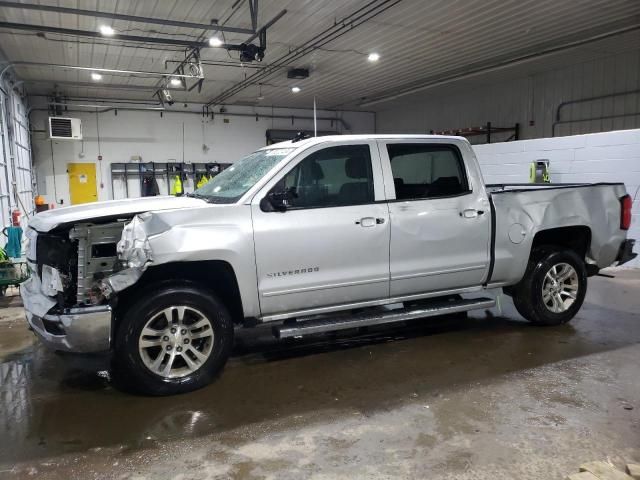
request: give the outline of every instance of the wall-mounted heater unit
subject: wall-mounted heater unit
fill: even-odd
[[[49,117],[49,135],[51,139],[82,140],[82,130],[81,119],[76,118],[58,117]]]

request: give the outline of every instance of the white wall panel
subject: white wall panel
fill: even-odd
[[[23,218],[33,211],[33,195],[30,138],[28,123],[26,102],[24,98],[18,94],[11,84],[6,79],[0,87],[0,228],[11,224],[11,211],[18,209],[22,212]]]
[[[498,76],[492,74],[477,78],[472,82],[452,84],[418,93],[378,106],[377,124],[379,133],[428,133],[431,129],[436,131],[480,126],[489,121],[495,126],[512,126],[516,123],[520,124],[521,139],[551,137],[557,109],[562,102],[640,89],[640,50],[636,49],[602,57],[580,63],[518,77],[515,67],[511,73],[507,70]],[[581,121],[556,125],[556,136],[636,128],[640,127],[640,92],[626,95],[568,105],[561,110],[561,120],[575,120],[603,117],[618,116],[599,120]],[[469,139],[474,143],[485,143],[484,137],[473,137]],[[494,140],[506,140],[506,135],[494,136]]]
[[[79,117],[82,121],[84,141],[52,141],[42,132],[33,136],[34,162],[39,181],[38,189],[49,204],[68,205],[70,200],[67,170],[67,164],[73,162],[97,162],[98,200],[112,200],[110,163],[130,162],[132,156],[140,156],[143,163],[152,162],[184,161],[189,163],[208,162],[230,163],[266,145],[266,129],[276,129],[313,131],[313,122],[309,120],[260,118],[256,121],[251,108],[229,107],[229,111],[253,114],[249,117],[217,114],[214,119],[203,119],[201,115],[182,113],[165,113],[162,118],[158,112],[119,111],[117,116],[112,112],[100,114],[98,123],[95,113],[68,113],[69,117]],[[318,111],[318,117],[342,117],[349,127],[348,131],[339,122],[318,121],[318,130],[333,130],[346,133],[371,133],[374,129],[374,115],[366,112],[337,112]],[[33,127],[37,130],[45,129],[48,116],[45,112],[37,112],[32,115]],[[313,112],[306,110],[278,109],[275,114],[286,115],[310,116]],[[129,180],[129,197],[140,195],[139,181]],[[115,198],[124,198],[124,182],[114,182]],[[262,109],[261,114],[269,114],[272,109]],[[166,186],[159,185],[160,190],[166,192]],[[203,151],[203,143],[209,147],[208,151]],[[98,162],[99,152],[104,160]]]

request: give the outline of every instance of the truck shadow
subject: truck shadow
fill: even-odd
[[[436,318],[331,335],[326,334],[284,342],[275,340],[267,327],[240,332],[234,354],[220,378],[210,386],[190,394],[163,398],[139,397],[125,394],[110,387],[102,358],[62,358],[36,346],[5,360],[0,366],[0,427],[5,433],[0,443],[0,463],[9,463],[102,447],[115,447],[126,450],[149,447],[159,442],[254,428],[257,424],[299,416],[311,418],[324,412],[336,418],[354,411],[369,415],[401,405],[413,398],[428,398],[496,377],[502,377],[544,365],[617,349],[640,342],[638,314],[619,312],[586,303],[573,324],[552,328],[535,328],[522,321],[508,307],[501,317],[484,311],[473,315]]]

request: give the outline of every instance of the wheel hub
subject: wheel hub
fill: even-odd
[[[579,287],[578,275],[574,267],[567,263],[558,263],[550,268],[544,278],[542,289],[542,299],[547,309],[554,313],[562,313],[568,310],[576,300]]]
[[[154,373],[166,378],[172,378],[183,377],[196,371],[205,363],[211,354],[214,336],[212,325],[209,319],[199,311],[191,307],[185,306],[173,306],[165,309],[151,317],[142,330],[139,339],[139,352],[145,366]]]

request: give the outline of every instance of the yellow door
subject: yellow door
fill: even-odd
[[[96,174],[96,165],[93,163],[69,163],[67,169],[69,180],[69,186],[71,205],[76,204],[87,203],[97,201]]]

